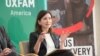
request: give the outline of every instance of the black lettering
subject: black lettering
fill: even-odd
[[[86,55],[86,48],[82,48],[82,54],[85,55]]]
[[[78,48],[78,55],[82,55],[81,50],[81,48]]]
[[[68,40],[68,46],[71,47],[72,45],[71,40]]]
[[[64,46],[67,47],[67,40],[65,40]]]
[[[88,56],[90,53],[90,48],[87,48]]]
[[[73,48],[74,55],[75,54],[77,54],[77,48]]]

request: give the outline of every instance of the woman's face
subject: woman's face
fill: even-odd
[[[50,14],[48,13],[42,17],[41,20],[38,21],[39,25],[41,25],[42,28],[50,28],[52,24],[52,19]]]

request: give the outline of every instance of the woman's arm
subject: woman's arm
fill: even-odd
[[[37,55],[39,52],[40,47],[41,43],[42,42],[38,40],[40,39],[38,39],[34,47],[34,50]]]
[[[29,53],[35,53],[33,48],[35,45],[37,40],[36,36],[37,37],[35,33],[33,31],[30,35],[29,42]]]
[[[0,56],[4,56],[3,51],[2,53],[1,51]]]
[[[42,42],[43,41],[45,36],[44,33],[41,33],[39,36],[37,41],[34,47],[35,52],[37,55],[40,49],[40,46]]]
[[[30,48],[29,46],[30,50],[35,50],[33,52],[37,54],[38,54],[40,50],[40,46],[42,42],[43,41],[45,36],[43,35],[45,34],[41,34],[38,36],[34,35],[36,34],[31,34],[30,37],[30,43],[29,41],[30,45]],[[37,38],[37,39],[36,40],[36,38]],[[31,52],[32,54],[32,51]]]

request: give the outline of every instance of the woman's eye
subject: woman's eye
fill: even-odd
[[[44,18],[45,21],[47,18]]]
[[[51,19],[53,18],[44,18],[44,20]]]

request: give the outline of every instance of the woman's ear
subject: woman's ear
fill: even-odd
[[[41,25],[41,23],[38,19],[38,24]]]

